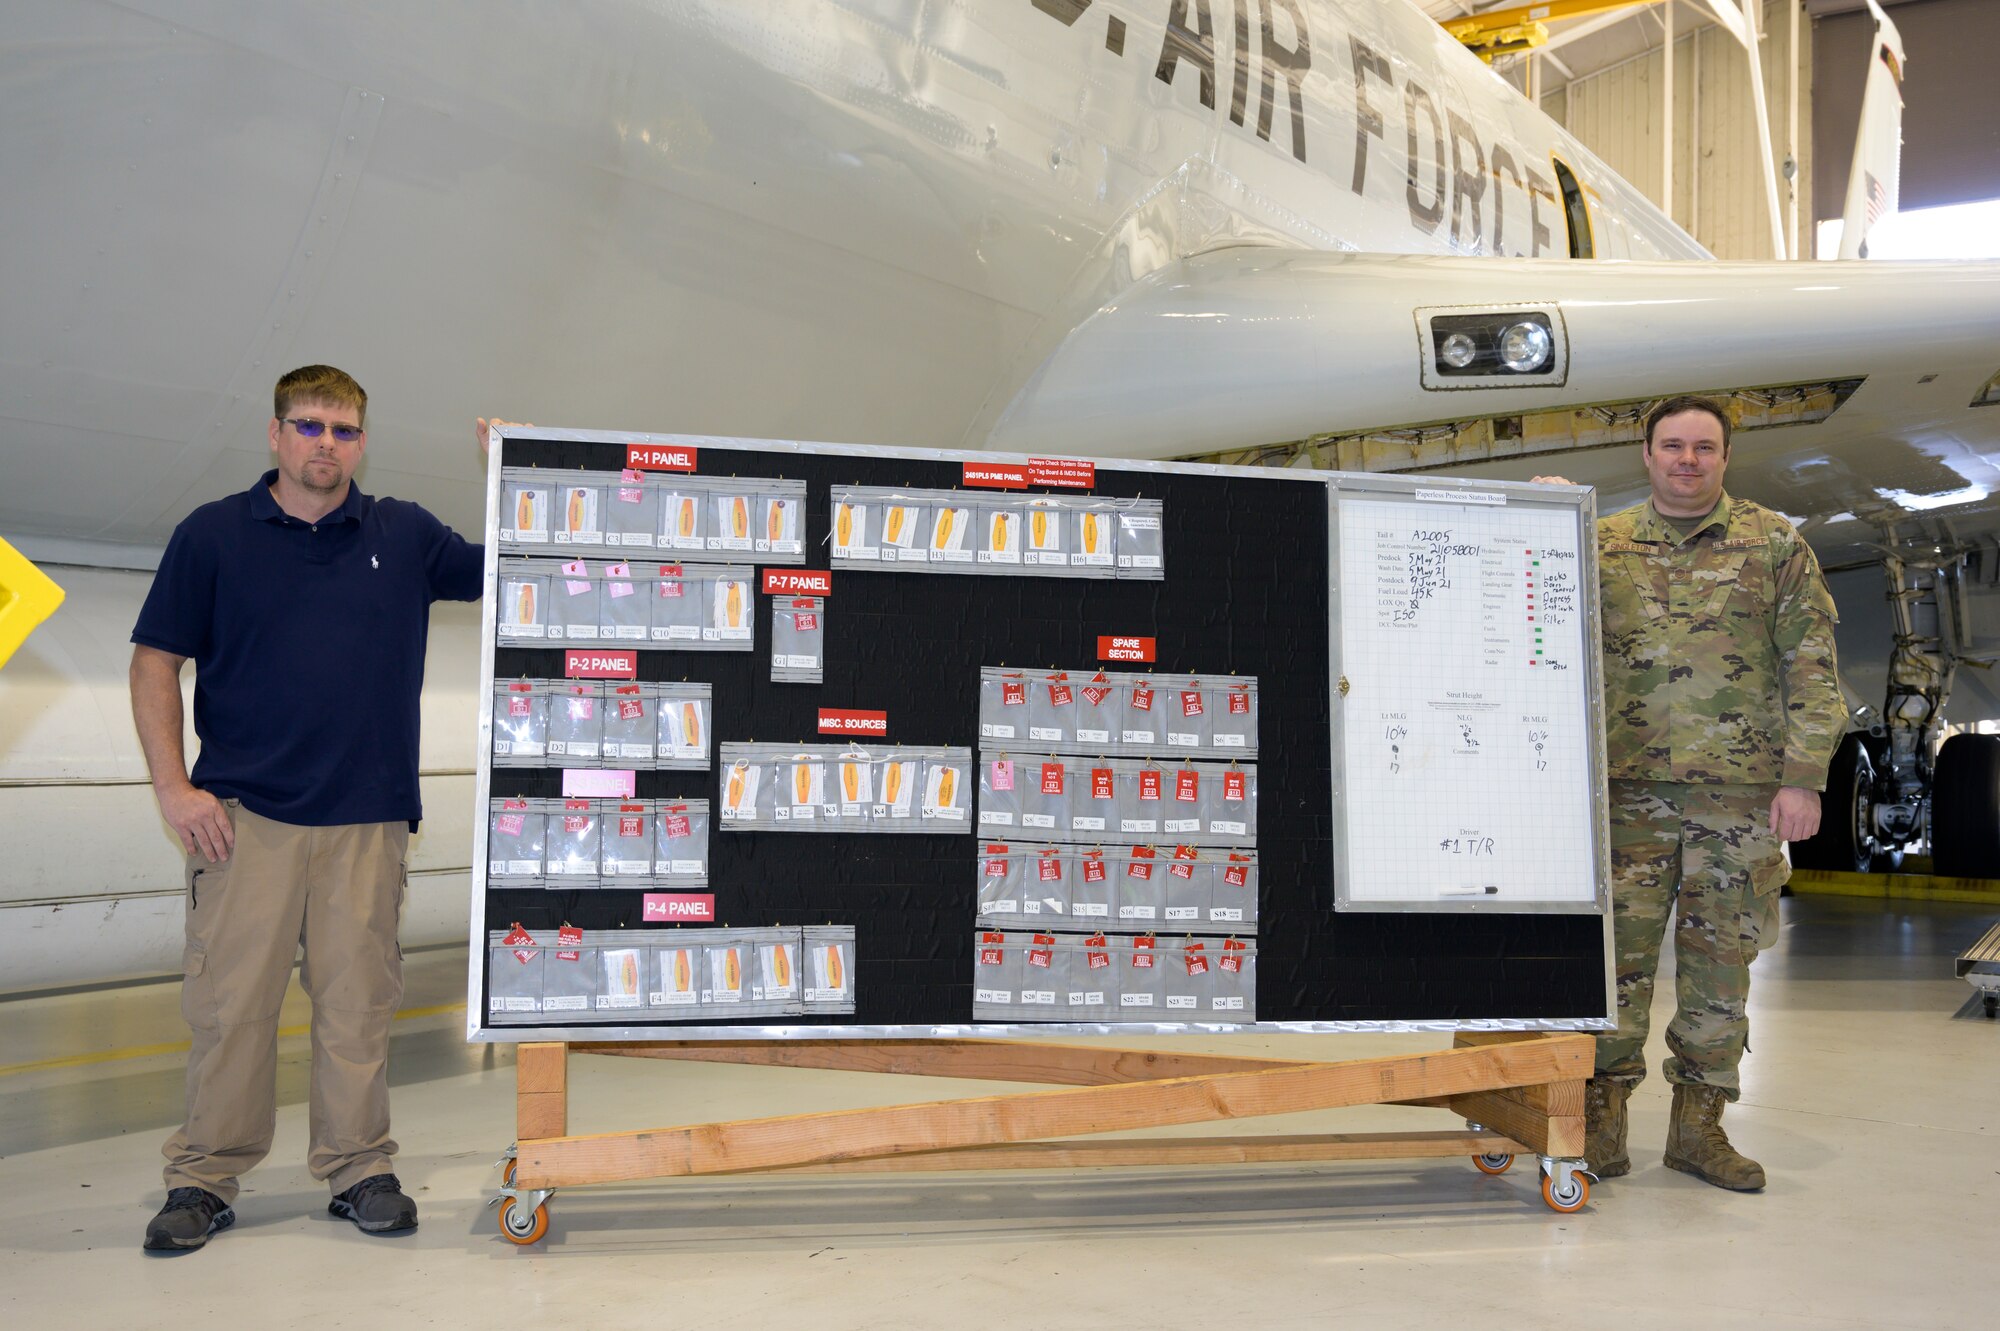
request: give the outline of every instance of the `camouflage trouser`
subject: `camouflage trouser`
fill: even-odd
[[[1749,966],[1759,951],[1777,941],[1778,893],[1788,871],[1767,819],[1776,787],[1614,781],[1610,783],[1610,828],[1618,1029],[1596,1041],[1596,1070],[1630,1088],[1646,1076],[1644,1054],[1662,940],[1670,918],[1675,923],[1678,1010],[1666,1037],[1672,1052],[1663,1069],[1669,1083],[1720,1086],[1733,1102],[1739,1095],[1738,1064],[1746,1043]]]

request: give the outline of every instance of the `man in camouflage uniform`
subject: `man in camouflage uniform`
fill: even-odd
[[[1600,1179],[1629,1173],[1625,1099],[1646,1074],[1644,1055],[1660,947],[1670,918],[1675,926],[1678,1011],[1667,1033],[1666,1077],[1675,1090],[1665,1164],[1721,1187],[1747,1191],[1764,1187],[1764,1170],[1732,1148],[1719,1123],[1724,1105],[1739,1098],[1738,1062],[1746,1046],[1750,962],[1777,939],[1779,889],[1788,874],[1780,844],[1815,834],[1829,762],[1848,718],[1835,671],[1833,604],[1811,549],[1784,517],[1723,492],[1731,427],[1721,407],[1706,399],[1681,396],[1649,413],[1643,455],[1652,488],[1650,502],[1599,520],[1618,1029],[1597,1039],[1596,1074],[1587,1087],[1587,1162]]]

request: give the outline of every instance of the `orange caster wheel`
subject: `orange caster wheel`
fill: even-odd
[[[515,1179],[517,1160],[510,1157],[504,1164],[502,1178],[503,1187],[512,1187]]]
[[[504,1237],[514,1244],[524,1246],[533,1244],[544,1238],[549,1228],[550,1221],[546,1203],[538,1205],[529,1212],[518,1206],[515,1198],[504,1198],[499,1209],[499,1227]]]
[[[1482,1174],[1497,1175],[1507,1172],[1514,1161],[1514,1155],[1498,1153],[1472,1156],[1472,1163]]]
[[[1542,1192],[1545,1203],[1551,1209],[1560,1213],[1572,1213],[1581,1209],[1588,1200],[1590,1188],[1589,1176],[1580,1170],[1571,1171],[1564,1183],[1559,1186],[1553,1175],[1544,1175],[1542,1182]]]

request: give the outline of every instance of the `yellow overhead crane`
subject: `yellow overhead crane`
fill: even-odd
[[[1442,28],[1489,64],[1495,56],[1525,52],[1545,44],[1550,37],[1544,22],[1582,18],[1609,11],[1647,6],[1653,0],[1545,0],[1541,3],[1527,4],[1465,15],[1461,18],[1440,20]]]

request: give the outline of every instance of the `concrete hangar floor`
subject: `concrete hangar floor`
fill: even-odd
[[[1489,1178],[1461,1160],[1250,1168],[729,1179],[568,1190],[555,1199],[550,1237],[534,1249],[506,1243],[488,1205],[512,1131],[512,1052],[462,1042],[463,949],[414,954],[391,1061],[401,1178],[424,1207],[421,1229],[404,1239],[371,1239],[325,1213],[326,1193],[304,1170],[306,1041],[284,1038],[278,1144],[236,1204],[240,1222],[197,1253],[159,1260],[138,1251],[145,1220],[161,1201],[158,1146],[180,1115],[183,1040],[172,983],[0,1001],[0,1301],[10,1327],[136,1327],[184,1320],[251,1327],[430,1326],[911,1328],[1056,1327],[1418,1328],[1440,1326],[1989,1328],[1992,1222],[2000,1207],[2000,1033],[1950,963],[1989,926],[1993,907],[1789,897],[1781,943],[1757,963],[1744,1099],[1726,1121],[1773,1177],[1763,1195],[1727,1194],[1658,1165],[1669,1093],[1655,1075],[1634,1099],[1634,1174],[1598,1187],[1583,1212],[1562,1216],[1543,1207],[1529,1163]],[[572,1130],[585,1132],[916,1100],[959,1092],[927,1079],[581,1057],[572,1061]],[[1339,1058],[1440,1047],[1444,1037],[1280,1037],[1228,1043],[1230,1051]],[[1224,1125],[1227,1131],[1343,1131],[1440,1126],[1435,1112],[1373,1109]],[[308,1005],[294,989],[283,1022],[302,1029]]]

